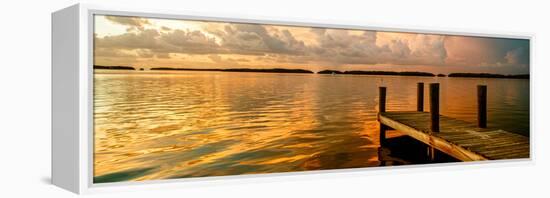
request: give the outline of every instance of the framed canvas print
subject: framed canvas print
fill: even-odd
[[[307,174],[329,174],[334,171],[355,170],[361,171],[448,164],[459,165],[492,162],[531,161],[532,152],[530,125],[530,76],[531,36],[375,27],[288,21],[261,18],[249,19],[227,16],[188,15],[175,12],[157,12],[102,8],[97,6],[76,5],[53,13],[52,59],[53,105],[52,179],[54,184],[77,193],[90,192],[136,184],[179,183],[186,181],[222,180],[237,177]]]

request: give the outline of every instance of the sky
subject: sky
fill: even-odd
[[[327,69],[344,71],[355,70],[409,71],[417,71],[446,74],[456,72],[514,74],[529,74],[529,40],[513,39],[393,32],[289,26],[166,19],[95,15],[94,33],[94,65],[105,65],[133,66],[140,68],[165,67],[188,68],[282,68],[303,69],[318,71]]]

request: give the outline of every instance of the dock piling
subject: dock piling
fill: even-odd
[[[380,146],[387,144],[386,135],[387,130],[396,130],[424,143],[427,145],[427,156],[429,161],[434,162],[440,153],[444,153],[462,161],[472,161],[525,158],[529,158],[531,148],[529,138],[500,129],[487,127],[487,85],[477,85],[478,125],[465,121],[442,115],[440,115],[439,102],[439,83],[429,83],[429,90],[430,112],[418,111],[395,111],[386,112],[386,87],[379,87],[379,113],[377,117],[380,124]],[[418,83],[418,100],[420,101],[423,90],[422,83]],[[423,105],[419,102],[416,110],[420,110]],[[385,163],[382,159],[380,164],[385,165]],[[444,127],[441,131],[440,126]]]
[[[421,82],[417,84],[417,111],[422,112],[424,111],[424,83]]]
[[[478,127],[481,128],[486,128],[487,126],[487,86],[485,85],[478,85],[477,88],[477,95],[478,117],[477,115],[478,121]]]
[[[381,113],[386,111],[386,87],[379,87],[379,112]],[[386,139],[386,130],[387,128],[384,124],[380,124],[380,144],[382,147],[385,143]]]
[[[439,83],[430,83],[430,104],[431,124],[431,131],[434,132],[439,132]]]
[[[440,127],[439,126],[439,83],[431,83],[430,86],[430,107],[431,127],[431,132],[434,133],[439,132]],[[430,161],[435,161],[435,149],[433,146],[429,146],[428,149],[428,156]]]

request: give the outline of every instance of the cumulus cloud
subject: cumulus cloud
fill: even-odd
[[[185,30],[177,29],[163,33],[153,29],[146,29],[135,32],[128,32],[124,34],[112,36],[106,36],[102,38],[96,38],[95,43],[97,47],[101,48],[105,47],[127,49],[148,49],[155,52],[164,52],[194,54],[233,54],[254,55],[277,54],[299,55],[307,51],[304,43],[298,40],[287,30],[276,32],[270,34],[263,26],[257,25],[238,24],[234,25],[228,25],[221,31],[211,33],[218,36],[221,40],[219,45],[216,41],[216,38],[209,36],[204,32],[196,30]]]
[[[316,44],[306,45],[305,42],[295,37],[293,33],[287,29],[273,27],[268,30],[265,26],[254,24],[226,24],[222,26],[208,26],[207,32],[166,28],[161,27],[162,31],[151,29],[145,29],[135,32],[128,32],[122,35],[108,36],[96,39],[96,45],[100,48],[108,47],[126,49],[146,49],[153,53],[217,54],[232,54],[265,56],[271,54],[276,55],[266,58],[274,61],[283,62],[310,63],[321,62],[334,65],[343,64],[425,64],[432,65],[442,63],[446,56],[445,48],[441,36],[419,34],[411,39],[397,39],[383,45],[377,45],[377,31],[352,31],[348,30],[312,28],[311,32],[316,36]],[[122,20],[117,18],[120,23],[138,25],[146,22],[126,19]],[[151,54],[141,53],[143,57]],[[217,36],[212,37],[205,33]]]
[[[162,32],[152,29],[146,29],[136,32],[128,32],[120,35],[110,36],[106,36],[102,38],[97,38],[94,40],[96,48],[104,48],[123,49],[127,50],[134,49],[148,50],[155,53],[175,53],[196,54],[200,54],[223,53],[223,51],[215,41],[215,39],[207,36],[199,31],[194,31],[176,30],[169,32]]]
[[[157,38],[157,45],[155,50],[173,52],[177,53],[200,54],[223,53],[221,47],[216,43],[215,39],[206,35],[200,31],[178,30],[173,30],[175,31],[165,33],[161,33]]]
[[[274,63],[291,65],[295,64],[326,65],[349,68],[355,65],[363,66],[368,65],[391,65],[433,67],[500,66],[529,65],[529,41],[521,40],[473,37],[404,33],[315,28],[305,28],[251,24],[225,23],[216,23],[204,22],[201,28],[184,29],[176,26],[157,26],[149,20],[140,18],[107,16],[106,18],[114,23],[129,27],[126,33],[117,35],[109,35],[95,38],[96,56],[113,58],[127,56],[131,58],[162,59],[169,59],[173,57],[182,57],[177,54],[204,56],[202,58],[218,64],[235,65],[240,63],[264,65]]]
[[[318,58],[328,62],[336,62],[342,64],[388,64],[411,65],[416,64],[431,65],[435,65],[443,63],[446,57],[446,50],[441,36],[435,35],[417,35],[413,37],[397,38],[392,39],[383,44],[379,44],[378,39],[379,34],[385,34],[384,32],[366,31],[358,32],[360,31],[338,30],[312,29],[317,37],[318,45],[310,47],[310,53]]]
[[[126,26],[128,27],[128,30],[139,29],[139,30],[143,30],[145,25],[147,25],[152,24],[147,19],[136,17],[116,16],[105,16],[106,19],[114,23]]]
[[[101,48],[111,48],[134,49],[152,49],[157,47],[158,43],[157,38],[160,34],[157,30],[149,29],[136,32],[129,32],[124,34],[112,36],[106,36],[102,38],[96,38],[94,41],[95,46]]]
[[[221,29],[214,29],[212,28],[208,29],[211,33],[221,38],[222,47],[231,53],[240,54],[251,54],[262,55],[267,53],[297,55],[304,53],[306,49],[304,42],[296,39],[291,32],[287,30],[268,32],[264,26],[252,24],[227,24]]]

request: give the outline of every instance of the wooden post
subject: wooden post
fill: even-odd
[[[439,132],[439,83],[430,83],[430,104],[431,124],[431,131],[434,132]]]
[[[424,111],[424,83],[418,83],[417,86],[417,111],[422,112]]]
[[[429,94],[430,100],[431,129],[431,133],[436,133],[440,131],[439,122],[439,83],[430,83],[430,96]],[[431,161],[435,161],[435,149],[432,145],[428,147],[428,152],[429,160]]]
[[[430,162],[434,162],[435,160],[435,155],[436,157],[435,153],[436,151],[434,147],[432,146],[428,146],[427,149],[427,153],[428,159]]]
[[[477,114],[478,122],[478,127],[481,128],[486,128],[487,126],[487,86],[485,85],[478,85],[477,88],[477,102],[478,110]]]
[[[379,87],[379,113],[385,112],[386,110],[386,87]],[[385,145],[386,137],[385,138],[386,134],[387,127],[384,124],[380,123],[380,144],[381,146]]]
[[[379,112],[385,112],[386,110],[386,87],[379,87]]]

